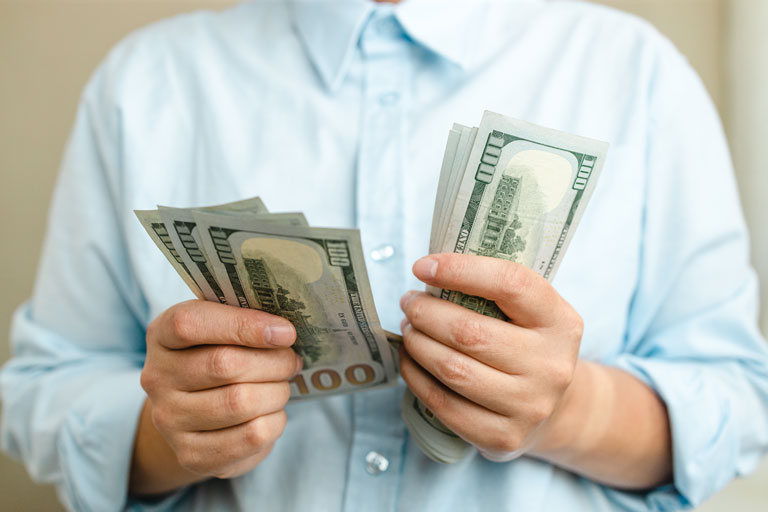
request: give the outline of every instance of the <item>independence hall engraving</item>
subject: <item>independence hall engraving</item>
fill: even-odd
[[[277,315],[290,321],[295,327],[297,334],[297,340],[293,347],[300,356],[309,361],[315,361],[323,354],[323,345],[322,341],[330,330],[315,326],[310,323],[311,316],[303,313],[306,308],[304,303],[289,297],[289,292],[278,283],[264,259],[254,259],[244,258],[244,263],[248,274],[251,287],[260,304],[260,309],[268,313]]]

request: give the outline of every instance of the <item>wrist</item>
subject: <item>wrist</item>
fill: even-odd
[[[672,481],[671,436],[666,406],[653,390],[633,376],[619,369],[581,360],[577,364],[573,380],[552,416],[535,433],[529,455],[604,484],[629,489],[649,489]]]
[[[180,465],[174,451],[156,428],[152,420],[152,404],[147,398],[141,412],[135,438],[130,472],[129,489],[129,494],[133,496],[146,497],[158,496],[172,492],[188,485],[202,481],[205,477],[188,471]]]
[[[579,359],[575,367],[573,379],[561,398],[553,413],[538,429],[534,436],[534,440],[527,454],[533,457],[553,462],[566,463],[573,457],[587,449],[584,445],[589,443],[589,439],[595,437],[595,432],[605,424],[598,416],[602,413],[592,406],[598,395],[610,392],[610,383],[601,383],[600,367],[595,363]]]

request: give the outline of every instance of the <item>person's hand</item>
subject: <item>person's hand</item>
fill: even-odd
[[[582,318],[542,277],[524,266],[499,259],[469,255],[439,254],[423,258],[414,264],[413,274],[426,284],[494,300],[510,321],[490,318],[423,292],[409,292],[402,297],[401,305],[406,317],[402,323],[404,344],[400,351],[401,374],[411,390],[447,427],[476,447],[486,458],[496,461],[509,460],[542,447],[546,442],[547,423],[553,418],[573,378],[583,329]]]
[[[206,477],[230,478],[245,473],[261,462],[269,453],[274,443],[282,433],[286,423],[284,407],[290,396],[289,380],[300,371],[302,361],[290,348],[297,334],[288,320],[262,312],[196,300],[176,304],[157,317],[148,328],[146,363],[141,375],[141,385],[148,394],[152,423],[174,452],[180,466],[191,473]]]

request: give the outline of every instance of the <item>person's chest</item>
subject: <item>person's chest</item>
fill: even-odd
[[[313,226],[359,228],[377,310],[385,328],[398,331],[400,295],[409,289],[424,287],[409,273],[412,263],[427,252],[436,189],[446,137],[453,121],[476,126],[484,109],[613,143],[602,176],[553,284],[586,320],[582,355],[595,359],[621,351],[628,312],[639,271],[645,179],[645,120],[637,105],[620,92],[622,81],[609,77],[616,84],[609,90],[595,86],[593,59],[552,59],[542,63],[542,49],[535,51],[523,40],[469,72],[405,41],[373,56],[358,48],[340,88],[331,92],[324,87],[297,41],[282,41],[280,55],[259,54],[250,60],[233,60],[187,76],[174,105],[156,111],[150,116],[131,118],[124,140],[126,188],[137,208],[157,203],[188,208],[260,195],[271,211],[302,211]],[[152,268],[140,266],[136,271],[149,305],[150,319],[185,294],[183,284],[175,282],[172,267]]]

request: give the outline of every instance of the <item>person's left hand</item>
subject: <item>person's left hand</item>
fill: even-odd
[[[400,350],[401,374],[411,390],[448,428],[473,445],[489,460],[506,461],[547,447],[547,424],[553,420],[573,378],[583,329],[582,318],[542,277],[524,266],[499,259],[469,255],[437,254],[420,259],[413,266],[414,275],[426,284],[493,300],[510,320],[505,321],[488,317],[423,292],[408,291],[400,301],[406,317],[402,325],[404,343]]]

